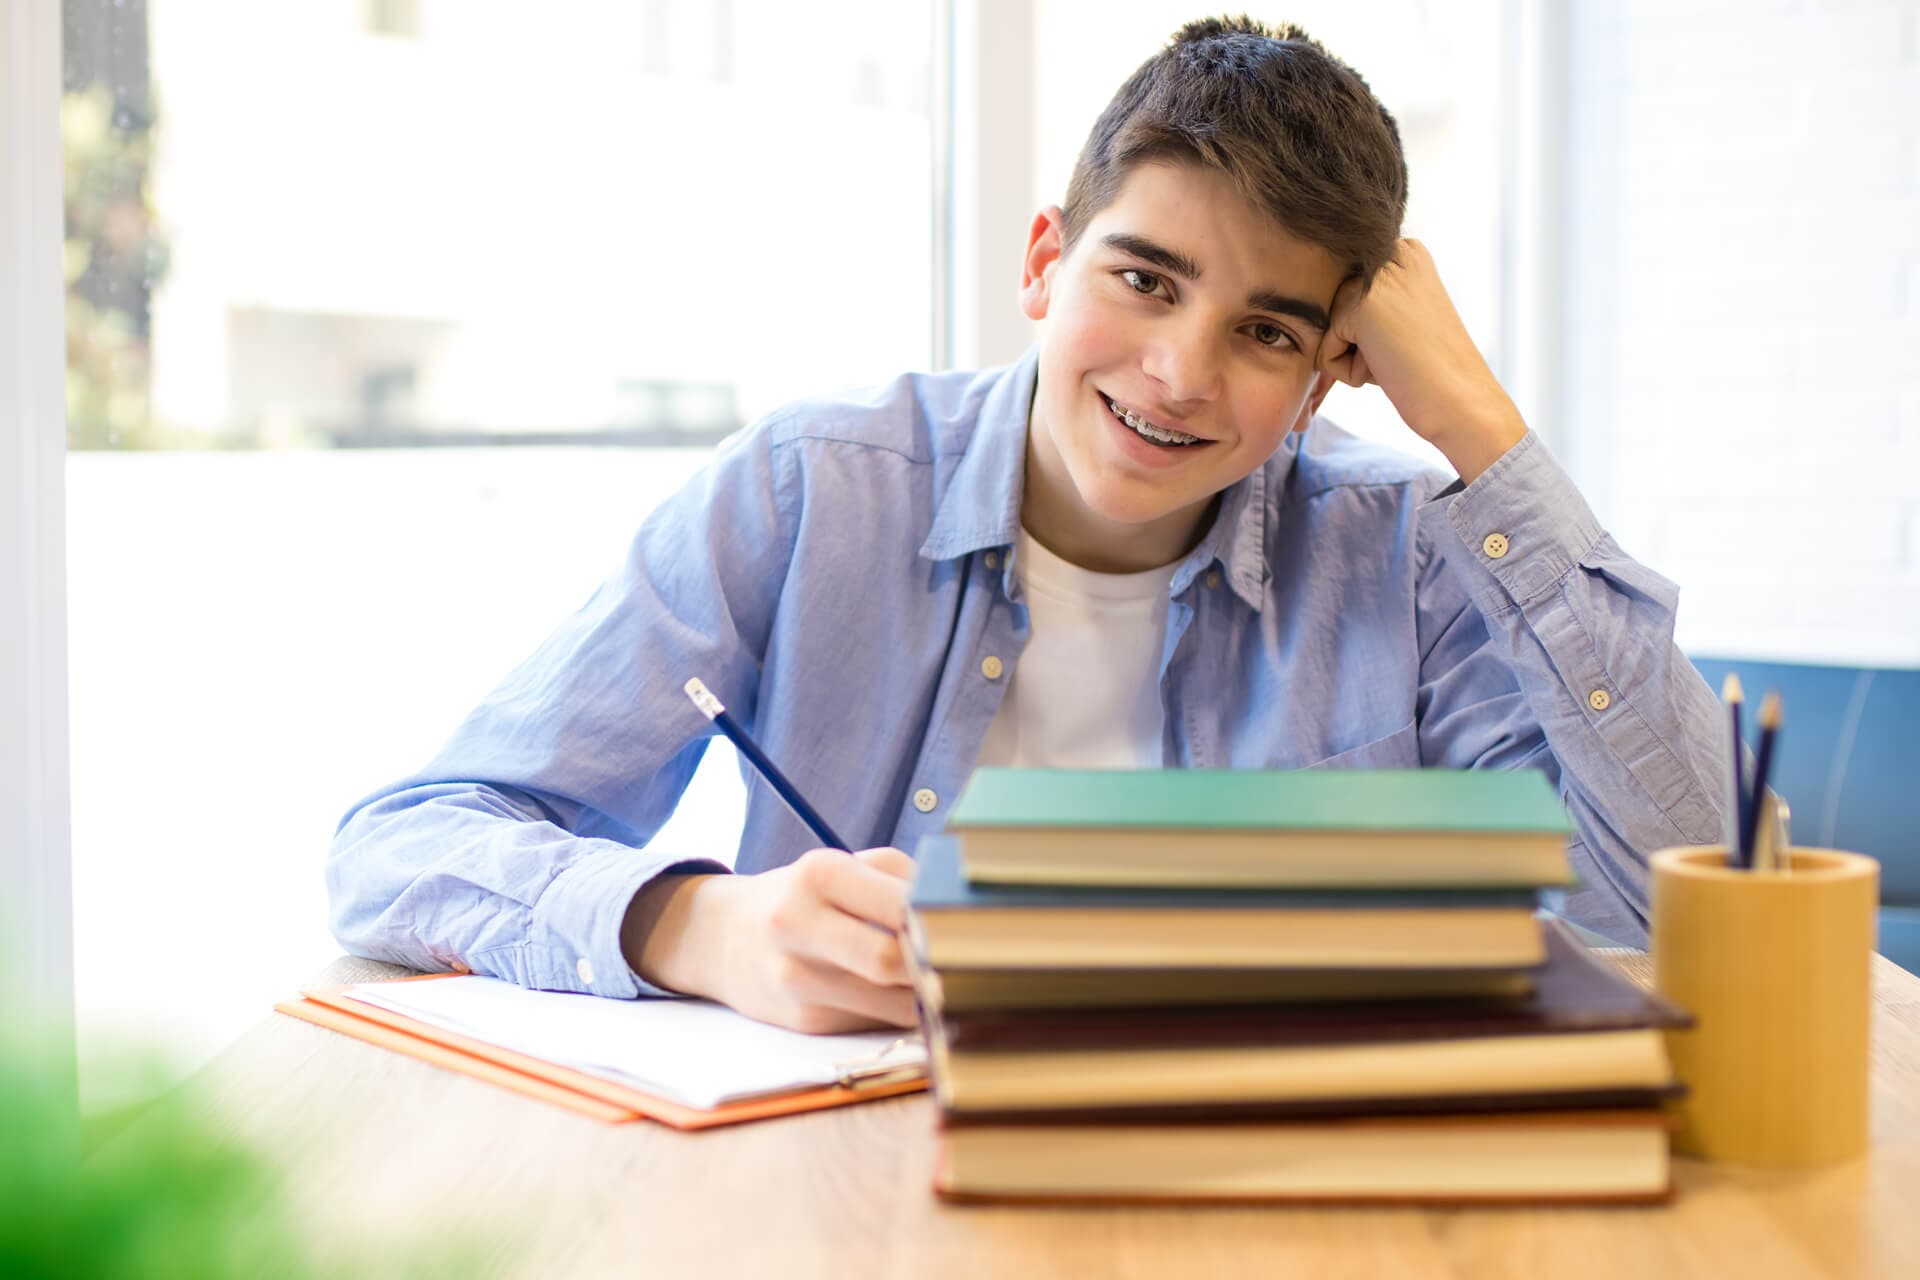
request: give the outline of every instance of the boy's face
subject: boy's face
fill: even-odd
[[[1043,325],[1035,396],[1030,423],[1024,524],[1043,544],[1089,568],[1118,572],[1169,563],[1190,548],[1213,497],[1265,463],[1290,430],[1304,429],[1332,382],[1316,372],[1319,348],[1345,267],[1327,250],[1288,235],[1213,169],[1152,162],[1129,173],[1117,197],[1087,225],[1070,253],[1061,254],[1059,210],[1045,210],[1033,223],[1023,275],[1022,309]]]

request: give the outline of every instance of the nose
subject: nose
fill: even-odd
[[[1167,326],[1148,347],[1143,360],[1143,372],[1155,382],[1170,402],[1208,401],[1216,397],[1220,389],[1224,355],[1214,334],[1194,324]]]

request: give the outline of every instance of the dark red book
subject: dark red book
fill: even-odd
[[[1533,974],[1533,990],[1515,997],[1325,1002],[1248,1005],[1026,1010],[936,1010],[937,1032],[951,1052],[996,1051],[1018,1052],[1149,1047],[1166,1049],[1248,1045],[1325,1044],[1599,1032],[1687,1026],[1689,1016],[1655,993],[1643,988],[1583,946],[1557,921],[1543,922],[1548,962]]]

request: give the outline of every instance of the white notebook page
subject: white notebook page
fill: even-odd
[[[486,976],[461,976],[427,981],[361,984],[348,989],[347,996],[491,1044],[631,1086],[690,1107],[710,1109],[729,1102],[833,1083],[848,1074],[925,1065],[925,1051],[917,1035],[888,1031],[809,1036],[761,1023],[709,1001],[666,999],[618,1000],[583,994],[532,991]]]

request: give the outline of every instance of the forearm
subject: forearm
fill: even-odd
[[[707,920],[723,890],[709,884],[726,878],[704,874],[664,874],[649,883],[633,896],[622,923],[621,944],[627,963],[642,982],[664,991],[718,999],[721,967],[715,949],[720,936]]]
[[[1527,435],[1527,428],[1516,407],[1501,388],[1489,378],[1489,385],[1472,398],[1464,397],[1459,407],[1445,416],[1445,421],[1433,427],[1428,439],[1447,459],[1463,482],[1470,485]]]
[[[700,863],[607,840],[575,836],[508,789],[471,784],[445,784],[402,791],[362,806],[340,829],[328,858],[327,875],[333,932],[350,952],[430,970],[460,967],[534,988],[624,996],[646,993],[626,964],[621,935],[627,907],[647,883],[675,869],[725,870],[716,863]]]
[[[1492,466],[1480,482],[1444,503],[1452,538],[1437,539],[1446,571],[1470,594],[1485,622],[1487,650],[1507,667],[1546,750],[1547,761],[1581,833],[1589,891],[1623,898],[1643,919],[1646,911],[1646,856],[1658,848],[1719,838],[1723,741],[1713,695],[1672,640],[1678,589],[1619,550],[1536,440],[1530,437]],[[1486,655],[1471,654],[1459,662],[1469,678]],[[1527,751],[1524,735],[1515,733],[1506,750]]]

